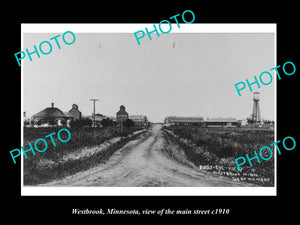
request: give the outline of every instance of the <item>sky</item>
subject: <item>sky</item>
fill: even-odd
[[[237,93],[234,84],[245,80],[254,81],[254,74],[258,77],[261,72],[270,70],[274,66],[274,34],[270,33],[177,33],[161,34],[159,38],[153,34],[151,41],[147,38],[141,39],[141,45],[138,45],[132,33],[75,33],[76,41],[71,45],[66,45],[60,40],[61,50],[57,49],[55,42],[51,41],[53,49],[49,55],[41,55],[39,59],[33,54],[31,63],[27,58],[22,61],[23,71],[23,108],[27,116],[31,116],[47,107],[53,102],[55,106],[65,112],[69,111],[74,103],[78,105],[83,115],[90,115],[93,111],[93,103],[89,100],[95,98],[100,100],[96,104],[96,112],[109,116],[115,116],[121,104],[125,106],[129,115],[146,115],[151,122],[162,122],[166,116],[200,116],[205,118],[220,117],[232,117],[238,119],[244,119],[252,113],[253,103],[253,94],[248,87],[241,92],[241,98]],[[275,78],[271,84],[260,88],[253,86],[253,91],[260,91],[260,107],[262,119],[274,120],[275,102]],[[33,44],[38,47],[39,43],[57,35],[57,33],[24,33],[23,48],[33,52]],[[277,77],[272,70],[273,78]]]

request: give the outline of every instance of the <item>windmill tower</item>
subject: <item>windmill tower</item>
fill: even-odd
[[[254,102],[253,109],[252,118],[251,118],[253,122],[254,123],[256,124],[261,123],[261,118],[259,104],[259,92],[254,92],[253,94],[253,98]]]

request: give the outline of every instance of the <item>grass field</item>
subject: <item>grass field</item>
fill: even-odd
[[[269,146],[274,142],[274,131],[270,129],[238,128],[212,128],[190,127],[174,126],[164,128],[167,132],[184,150],[187,158],[198,167],[203,170],[222,175],[232,177],[232,179],[245,181],[265,186],[274,186],[274,157],[267,161],[261,160],[260,165],[256,160],[252,160],[253,167],[251,167],[247,161],[242,167],[242,172],[237,171],[237,167],[234,158],[243,157],[248,153],[250,158],[254,156],[254,149],[257,153],[262,146]]]
[[[82,170],[88,169],[108,159],[115,151],[119,149],[134,137],[133,132],[140,130],[141,128],[124,129],[123,131],[116,127],[99,128],[95,129],[91,128],[81,129],[69,129],[71,136],[70,141],[63,143],[58,140],[57,135],[53,135],[54,141],[57,147],[54,147],[50,138],[45,138],[45,136],[55,132],[57,133],[61,128],[57,127],[41,128],[30,128],[24,127],[24,150],[29,149],[28,143],[31,143],[33,147],[36,139],[43,138],[48,142],[48,149],[44,152],[39,152],[35,151],[36,155],[34,156],[31,152],[27,152],[28,158],[24,160],[24,185],[35,185],[64,177],[73,174]],[[40,149],[44,149],[44,143],[40,141],[37,147]],[[63,140],[67,139],[66,133],[62,131],[61,136]],[[83,152],[88,150],[92,150],[92,154],[79,154]],[[114,138],[118,140],[108,144],[106,142]],[[70,156],[75,156],[82,155],[82,157],[67,157]],[[104,146],[100,148],[103,144]]]

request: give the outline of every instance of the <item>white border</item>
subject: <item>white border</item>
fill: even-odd
[[[114,196],[247,196],[274,196],[274,187],[23,187],[22,195],[46,196]]]
[[[277,196],[277,154],[275,153],[274,161],[275,177],[274,187],[36,187],[23,185],[23,154],[21,154],[21,196],[109,196]],[[150,24],[21,24],[21,49],[23,49],[23,37],[24,33],[63,33],[69,30],[75,33],[132,33],[154,26]],[[275,53],[274,66],[277,66],[277,28],[275,23],[271,24],[181,24],[179,29],[176,24],[172,24],[172,29],[170,33],[275,33],[275,38],[274,42],[275,48]],[[21,66],[21,122],[21,144],[23,147],[23,70],[23,66]],[[275,79],[275,141],[277,140],[277,102],[276,98],[277,86],[277,79]]]
[[[275,116],[274,118],[275,122],[274,127],[275,131],[274,138],[274,142],[278,141],[277,140],[277,79],[273,79],[275,80],[274,96],[275,96],[274,100],[275,106]],[[276,194],[275,194],[277,197],[277,152],[275,149],[275,145],[274,148],[274,173],[275,171],[274,178],[274,185]],[[274,62],[275,60],[274,65],[277,66],[277,25],[276,23],[275,28],[276,28],[274,42],[274,53],[275,57]]]
[[[83,23],[77,24],[26,24],[21,24],[21,29],[22,33],[45,33],[54,32],[63,33],[69,30],[75,33],[132,33],[136,32],[140,30],[145,30],[146,27],[151,31],[154,25],[150,23],[142,24],[81,24]],[[276,33],[276,24],[181,24],[179,29],[176,23],[172,23],[172,29],[169,33],[229,33],[233,32],[240,33]],[[155,24],[157,28],[157,30],[159,25]],[[162,26],[166,26],[164,23]]]

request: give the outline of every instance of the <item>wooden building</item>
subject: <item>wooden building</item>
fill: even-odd
[[[116,121],[118,124],[122,124],[124,121],[128,119],[128,114],[125,109],[125,106],[121,105],[120,108],[120,109],[116,114]]]
[[[241,121],[237,120],[233,118],[212,118],[204,121],[204,127],[240,127],[241,125]]]
[[[169,116],[170,117],[166,117],[165,122],[166,125],[171,126],[171,125],[178,126],[202,126],[203,124],[203,117],[185,117]]]
[[[74,121],[75,120],[80,120],[82,115],[83,114],[79,111],[78,106],[77,104],[73,104],[72,107],[71,111],[70,109],[68,113],[71,115],[72,115]]]
[[[95,127],[102,127],[101,123],[103,119],[107,119],[108,117],[102,114],[98,113],[95,114],[95,117],[94,116],[93,112],[92,115],[90,115],[83,118],[85,118],[89,119],[93,121],[94,121],[95,118],[95,123],[94,126]]]
[[[174,126],[192,126],[211,127],[240,127],[241,125],[241,121],[233,118],[213,118],[204,120],[203,117],[183,117],[169,116],[171,117],[166,117],[165,122],[166,125],[169,126],[173,125]]]
[[[149,125],[149,123],[147,117],[143,115],[130,115],[128,118],[132,120],[134,122],[135,126],[145,126]]]
[[[54,103],[51,103],[51,107],[48,107],[32,116],[32,119],[39,122],[41,125],[42,126],[60,126],[64,124],[68,125],[69,123],[73,118],[71,114],[62,112],[59,108],[54,107]]]

